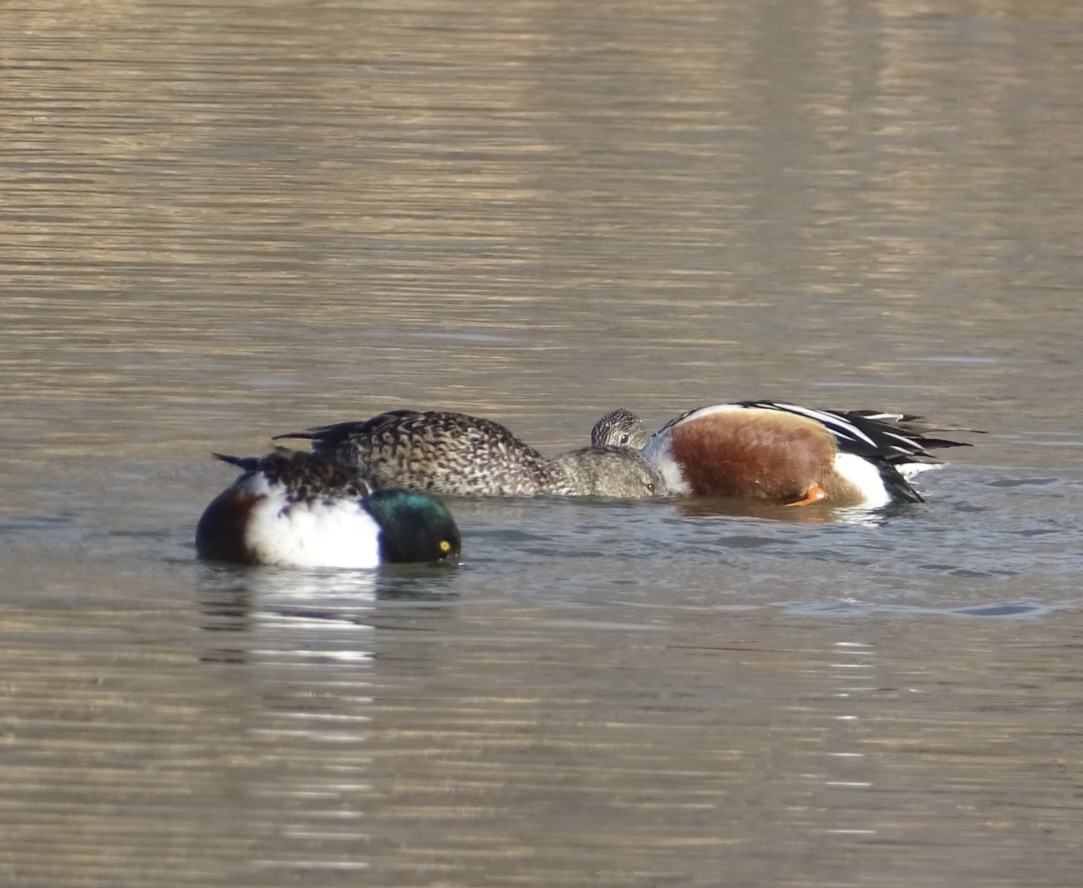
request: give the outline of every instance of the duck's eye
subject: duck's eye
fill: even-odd
[[[630,435],[626,433],[620,436],[619,443],[622,446],[628,443]]]
[[[452,545],[450,541],[446,540],[441,540],[438,545],[438,547],[442,553],[447,554],[452,550]]]
[[[655,484],[653,483],[647,483],[646,487],[649,493],[653,494],[655,491]]]

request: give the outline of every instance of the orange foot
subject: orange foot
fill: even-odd
[[[802,499],[786,504],[793,507],[812,505],[821,502],[826,499],[827,495],[823,488],[817,484],[813,484],[808,489]]]

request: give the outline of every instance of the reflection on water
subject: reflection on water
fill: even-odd
[[[673,0],[608,4],[466,3],[103,3],[0,4],[5,124],[0,221],[0,404],[7,444],[0,454],[0,883],[25,886],[276,885],[618,886],[1071,886],[1080,872],[1079,495],[1079,219],[1083,217],[1083,28],[1069,4],[976,1],[944,11],[904,2],[765,4]],[[263,453],[276,432],[406,407],[457,409],[498,419],[549,454],[584,444],[598,415],[624,405],[656,426],[692,406],[760,396],[825,407],[902,409],[990,433],[919,482],[926,504],[874,512],[776,509],[721,502],[452,501],[465,549],[458,570],[246,571],[196,563],[192,536],[199,512],[230,478],[209,452]]]

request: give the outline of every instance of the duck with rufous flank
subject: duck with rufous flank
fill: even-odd
[[[776,401],[759,400],[716,405],[689,411],[664,424],[656,433],[648,436],[641,419],[623,408],[602,417],[591,432],[594,446],[612,445],[623,439],[635,446],[641,442],[641,453],[662,473],[668,490],[676,494],[696,494],[746,498],[789,505],[808,505],[823,502],[833,505],[875,507],[894,502],[922,502],[922,498],[909,482],[918,472],[943,465],[928,450],[971,445],[931,434],[938,430],[913,415],[867,410],[841,411],[813,409]]]

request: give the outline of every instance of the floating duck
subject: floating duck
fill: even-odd
[[[660,471],[636,450],[618,446],[599,446],[579,449],[548,459],[497,422],[456,412],[399,410],[387,412],[363,421],[339,423],[276,436],[274,440],[303,439],[311,441],[314,451],[367,474],[377,486],[393,486],[424,490],[447,495],[532,496],[540,494],[624,498],[645,498],[668,493]]]
[[[642,450],[651,437],[644,423],[635,413],[623,408],[617,408],[604,416],[592,427],[591,438],[592,446],[619,446]]]
[[[622,408],[604,416],[591,431],[594,446],[614,445],[625,439],[659,469],[670,493],[738,497],[791,505],[807,505],[824,502],[834,505],[875,507],[894,502],[922,502],[922,498],[908,480],[920,471],[943,465],[927,450],[970,445],[929,435],[917,416],[869,411],[824,411],[773,401],[746,401],[692,410],[670,421],[650,437],[639,417]]]
[[[313,567],[371,568],[383,563],[457,561],[461,547],[460,532],[445,505],[428,493],[398,489],[376,489],[359,473],[318,454],[277,450],[263,457],[245,458],[215,454],[220,459],[243,470],[241,476],[209,504],[196,526],[196,549],[201,558],[247,564]]]

